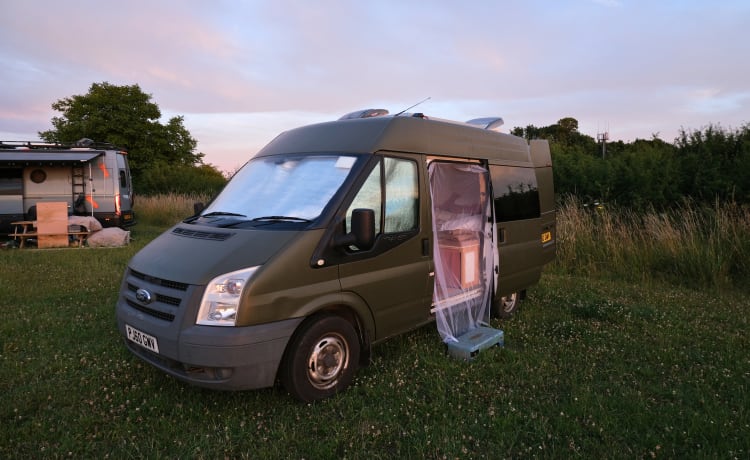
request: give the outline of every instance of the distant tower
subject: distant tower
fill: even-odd
[[[602,155],[603,160],[606,156],[606,143],[609,139],[609,135],[608,131],[606,131],[602,133],[597,133],[597,141],[601,144],[602,154]]]

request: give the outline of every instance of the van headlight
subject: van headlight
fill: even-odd
[[[209,282],[203,295],[196,321],[200,325],[223,326],[235,326],[236,319],[242,292],[252,275],[260,267],[256,266],[220,275]]]

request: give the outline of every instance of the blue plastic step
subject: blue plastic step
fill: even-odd
[[[481,326],[465,333],[457,338],[458,342],[449,342],[447,345],[449,354],[454,357],[468,361],[473,359],[482,350],[495,346],[504,347],[504,334],[502,330]]]

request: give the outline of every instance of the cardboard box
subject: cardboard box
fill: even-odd
[[[449,272],[446,277],[447,287],[466,289],[477,286],[481,282],[480,271],[480,246],[478,236],[473,232],[440,232],[438,239],[438,246],[443,269]]]
[[[66,202],[39,202],[37,205],[37,218],[38,248],[68,247],[69,243],[68,230],[68,210]]]

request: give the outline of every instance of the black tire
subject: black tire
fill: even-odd
[[[511,317],[515,314],[519,307],[521,297],[518,292],[513,292],[513,293],[494,299],[492,307],[493,311],[494,316],[506,319]]]
[[[290,342],[281,370],[281,381],[287,391],[298,400],[308,403],[329,397],[345,389],[351,384],[359,361],[360,345],[356,331],[350,322],[338,316],[323,316],[305,323]]]

